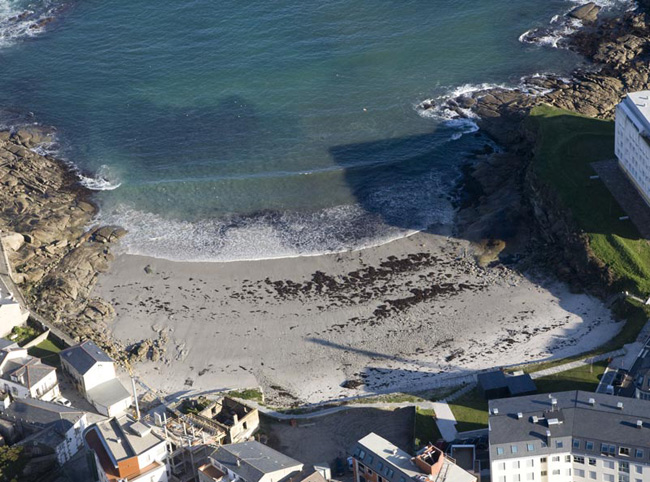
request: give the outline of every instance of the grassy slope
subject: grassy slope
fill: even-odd
[[[59,352],[61,351],[61,348],[52,341],[47,339],[35,346],[28,349],[28,354],[32,356],[40,358],[43,363],[56,367],[60,366]]]
[[[601,180],[590,180],[589,177],[595,174],[589,163],[601,160],[614,159],[614,122],[589,118],[548,106],[539,106],[531,111],[531,119],[537,128],[537,143],[534,162],[534,167],[541,178],[554,187],[564,205],[571,210],[576,221],[589,237],[591,247],[597,257],[610,267],[619,281],[620,289],[626,289],[641,295],[650,295],[650,244],[645,240],[641,239],[637,230],[631,222],[618,220],[625,214]]]

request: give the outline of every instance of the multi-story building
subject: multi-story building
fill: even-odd
[[[0,350],[0,389],[15,398],[34,398],[49,401],[53,400],[60,396],[60,392],[55,368],[44,364],[37,358],[28,355],[27,349],[15,346],[10,346]]]
[[[419,454],[413,457],[390,442],[374,433],[371,433],[356,443],[352,450],[354,482],[476,482],[477,477],[457,465],[454,460],[443,453],[436,447],[431,445],[422,450]]]
[[[98,412],[109,417],[119,416],[124,413],[133,401],[132,396],[117,378],[114,361],[92,341],[88,340],[60,352],[61,365],[63,370],[72,380],[76,387],[87,400],[96,408]]]
[[[128,416],[122,416],[98,423],[87,429],[84,437],[87,445],[93,452],[96,460],[97,476],[101,482],[168,482],[167,449],[165,440],[153,432],[151,427]]]
[[[58,462],[62,465],[72,458],[83,445],[83,432],[87,425],[87,416],[85,412],[53,403],[32,399],[20,399],[12,401],[8,396],[0,406],[0,418],[13,424],[15,437],[21,439],[20,444],[41,445],[49,447],[56,456]]]
[[[233,482],[264,482],[297,481],[303,479],[299,477],[305,465],[257,441],[248,441],[239,443],[220,446],[209,456],[209,463],[199,468],[199,482],[216,482],[220,481]]]
[[[624,100],[617,106],[616,111],[615,152],[622,169],[631,180],[647,203],[650,204],[650,91],[641,91],[628,94]]]
[[[489,420],[490,438],[489,447],[492,482],[522,482],[526,481],[557,482],[650,482],[650,403],[646,401],[580,391],[569,391],[552,395],[544,394],[496,400],[489,402]]]

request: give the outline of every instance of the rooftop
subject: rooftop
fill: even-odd
[[[56,371],[55,367],[43,364],[39,359],[27,356],[27,358],[10,360],[5,364],[4,371],[2,378],[8,380],[18,383],[30,389],[36,385],[53,372]]]
[[[98,423],[95,427],[109,451],[115,461],[118,461],[139,455],[145,452],[164,441],[150,430],[143,429],[143,427],[148,428],[145,424],[136,421],[129,416],[123,416]]]
[[[358,441],[353,452],[356,458],[369,468],[375,471],[385,479],[392,482],[401,480],[402,474],[414,480],[423,482],[427,480],[432,481],[474,482],[477,478],[461,468],[436,448],[431,446],[416,457],[413,457],[390,442],[374,433],[370,434]],[[434,474],[431,469],[436,464],[441,468]]]
[[[267,446],[256,441],[249,441],[240,443],[221,446],[209,456],[224,467],[239,475],[248,482],[257,482],[265,475],[281,470],[292,469],[296,471],[302,471],[303,464]]]
[[[90,340],[86,340],[80,344],[66,349],[60,352],[60,357],[68,363],[78,372],[83,375],[91,369],[96,363],[103,362],[113,362],[113,360],[93,342]]]
[[[569,391],[551,395],[543,394],[514,398],[494,400],[489,402],[490,445],[544,440],[548,429],[553,437],[573,437],[583,440],[603,441],[641,447],[650,447],[650,402],[634,399],[581,391]],[[638,420],[642,422],[642,429],[637,426]],[[494,409],[498,409],[498,414],[494,414]]]
[[[89,398],[103,406],[109,407],[132,396],[131,394],[117,378],[113,378],[95,387],[88,391]]]
[[[77,409],[49,402],[29,398],[27,399],[18,399],[12,402],[0,415],[6,419],[19,419],[31,424],[45,426],[53,422],[60,420],[67,420],[74,424],[85,416],[85,412],[81,411]]]

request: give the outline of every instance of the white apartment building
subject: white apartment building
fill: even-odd
[[[544,394],[496,400],[489,403],[490,461],[492,482],[521,482],[528,481],[551,482],[650,482],[650,402],[641,400],[580,391],[569,391],[552,395]]]
[[[631,180],[647,203],[650,204],[650,91],[641,91],[628,94],[626,98],[617,106],[616,111],[615,152],[621,167]]]

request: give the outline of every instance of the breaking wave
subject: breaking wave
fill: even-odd
[[[28,2],[24,1],[0,0],[0,49],[12,45],[17,41],[23,38],[29,37],[33,37],[43,32],[48,24],[53,21],[54,17],[61,5],[53,1]]]

